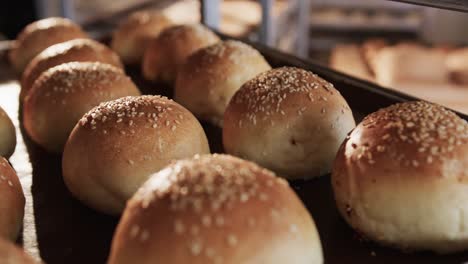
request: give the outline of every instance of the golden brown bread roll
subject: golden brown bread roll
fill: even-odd
[[[25,199],[19,179],[14,170],[9,164],[7,160],[0,156],[0,194],[2,198],[0,209],[0,239],[2,238],[13,241],[16,240],[21,230],[24,216]]]
[[[113,239],[109,264],[123,264],[134,263],[147,264],[155,262],[177,264],[187,263],[198,264],[216,263],[231,264],[255,264],[259,263],[278,264],[290,263],[295,264],[306,264],[323,263],[321,244],[313,219],[297,196],[285,180],[279,178],[269,171],[249,162],[227,155],[215,155],[197,156],[193,159],[177,161],[154,175],[143,185],[128,203]]]
[[[203,129],[194,116],[187,110],[175,102],[164,97],[154,96],[141,96],[139,97],[127,97],[101,104],[86,114],[76,126],[70,136],[66,145],[63,157],[63,174],[66,185],[73,195],[87,205],[97,210],[110,214],[119,214],[124,208],[126,202],[151,174],[158,171],[173,160],[191,157],[196,154],[210,153],[207,139]]]
[[[183,64],[188,56],[199,49],[213,44],[219,41],[219,38],[210,30],[204,26],[199,24],[181,25],[170,27],[162,31],[160,35],[149,43],[144,54],[142,68],[143,75],[147,80],[154,81],[163,81],[172,84],[175,80],[179,66]]]
[[[468,218],[464,217],[468,212],[468,130],[468,123],[449,110],[434,104],[423,102],[408,102],[390,106],[369,115],[357,126],[341,146],[335,161],[332,176],[332,181],[336,202],[341,215],[353,228],[366,237],[383,244],[408,250],[430,250],[442,253],[464,250],[468,249]]]
[[[0,239],[0,263],[5,264],[28,264],[39,263],[35,261],[21,249],[17,247],[17,246],[10,242],[1,238]]]
[[[132,81],[121,69],[108,64],[96,62],[71,62],[56,66],[44,72],[36,81],[24,101],[23,110],[23,121],[25,129],[32,140],[48,151],[58,153],[62,152],[66,140],[76,124],[85,113],[102,102],[108,101],[130,95],[140,95],[139,91]]]
[[[151,39],[157,37],[162,30],[172,25],[172,21],[166,16],[163,13],[154,11],[139,11],[134,13],[133,13],[122,22],[114,32],[111,43],[112,49],[117,52],[125,64],[140,64],[145,50],[148,43]]]
[[[7,158],[9,158],[14,152],[16,145],[16,133],[15,128],[12,122],[12,121],[4,110],[0,107],[0,156]]]
[[[54,17],[50,18],[39,20],[28,25],[20,32],[9,54],[10,60],[13,66],[18,73],[22,73],[29,62],[42,51],[52,45],[77,38],[86,38],[87,36],[80,27],[70,20],[63,18]]]
[[[315,177],[330,172],[333,160],[340,145],[348,133],[355,125],[352,113],[347,103],[333,85],[310,72],[298,68],[284,67],[262,73],[244,84],[231,100],[224,115],[223,138],[223,143],[225,151],[230,154],[254,161],[259,164],[274,171],[279,175],[290,179]]]
[[[250,46],[239,41],[227,40],[199,50],[190,56],[185,63],[180,69],[177,76],[174,99],[180,103],[201,119],[208,120],[216,124],[222,124],[223,116],[226,107],[234,93],[247,81],[251,79],[260,73],[271,69],[270,66],[259,52]]]
[[[96,41],[89,39],[76,39],[53,45],[49,47],[37,55],[28,65],[23,73],[21,81],[21,89],[20,98],[22,101],[31,88],[35,80],[39,77],[41,73],[48,69],[61,64],[71,62],[100,62],[110,64],[120,68],[124,68],[118,56],[114,52],[104,45]]]

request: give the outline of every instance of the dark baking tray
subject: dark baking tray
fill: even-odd
[[[15,119],[19,141],[15,154],[10,160],[20,176],[27,199],[26,212],[23,236],[20,240],[23,244],[26,251],[50,264],[63,263],[105,263],[108,254],[113,232],[119,219],[98,213],[84,206],[71,197],[62,180],[61,171],[61,156],[49,154],[32,142],[25,133],[18,120],[18,103],[10,104],[7,110]],[[334,204],[329,175],[317,179],[292,181],[291,184],[315,219],[321,237],[326,263],[462,263],[468,260],[468,253],[462,253],[442,256],[427,252],[421,253],[403,253],[399,251],[382,247],[362,239],[341,219]],[[337,72],[320,65],[285,54],[258,44],[250,43],[257,48],[274,67],[283,66],[295,66],[313,71],[334,84],[346,99],[353,110],[356,121],[360,121],[364,116],[378,109],[394,103],[416,99]],[[4,57],[0,65],[0,102],[17,102],[18,98],[19,86]],[[143,81],[138,67],[129,67],[126,71],[145,94],[161,94],[171,96],[171,90],[165,85]],[[213,152],[222,152],[221,137],[221,130],[203,122]],[[464,118],[468,119],[466,115],[459,114]]]

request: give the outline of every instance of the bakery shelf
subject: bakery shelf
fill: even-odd
[[[438,8],[451,10],[464,12],[468,12],[468,1],[462,0],[392,0],[390,1],[394,1],[406,3],[418,5]]]

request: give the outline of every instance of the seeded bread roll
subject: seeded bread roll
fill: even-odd
[[[185,64],[181,68],[177,76],[174,99],[180,103],[201,119],[208,120],[215,124],[222,125],[223,115],[229,101],[236,91],[247,81],[251,79],[260,73],[272,69],[259,52],[250,46],[238,41],[227,40],[199,50],[190,56]]]
[[[355,125],[352,113],[347,103],[333,85],[310,72],[301,69],[289,67],[284,67],[265,72],[245,83],[233,97],[228,106],[224,115],[223,144],[226,152],[255,162],[274,171],[279,175],[290,179],[315,177],[330,172],[333,160],[340,145],[348,133]]]
[[[16,145],[16,135],[15,128],[11,120],[5,111],[0,107],[0,156],[7,158],[9,158],[13,153],[15,149]]]
[[[304,264],[323,263],[321,244],[313,219],[287,182],[277,177],[269,171],[249,162],[227,155],[203,155],[187,160],[177,161],[151,177],[128,203],[113,239],[109,264],[121,264],[136,263],[147,264],[156,262],[178,264],[186,263],[199,264],[217,263],[230,264],[279,263]]]
[[[8,241],[1,238],[0,239],[0,263],[5,264],[29,264],[38,263],[35,261],[22,250],[12,243]]]
[[[194,116],[187,110],[175,102],[164,97],[154,96],[141,96],[139,97],[126,97],[114,101],[103,103],[86,114],[74,129],[66,145],[63,157],[63,174],[66,185],[73,195],[87,205],[99,211],[110,214],[118,214],[122,212],[126,202],[151,174],[158,171],[173,160],[191,157],[196,154],[205,154],[210,152],[207,139],[203,129]]]
[[[25,27],[23,30],[18,36],[9,55],[10,56],[10,60],[13,66],[18,73],[22,73],[29,62],[42,51],[52,45],[77,38],[85,38],[88,36],[81,29],[81,28],[70,20],[63,18],[54,17],[50,18],[44,19],[32,23]]]
[[[111,44],[112,49],[118,53],[125,64],[140,64],[146,47],[151,39],[157,37],[162,30],[168,27],[172,24],[172,21],[162,13],[153,11],[139,11],[132,14],[124,21],[119,26],[115,32],[114,32]]]
[[[177,72],[180,65],[184,63],[187,57],[197,50],[204,47],[211,45],[219,41],[219,38],[210,30],[204,26],[199,24],[183,25],[170,27],[162,31],[160,35],[149,43],[144,54],[142,68],[143,76],[150,81],[163,81],[171,84],[175,81]]]
[[[332,175],[332,183],[338,209],[345,220],[356,230],[365,236],[382,244],[409,250],[429,250],[444,253],[468,249],[468,217],[468,206],[466,202],[468,198],[468,123],[453,113],[437,105],[424,102],[409,102],[394,105],[380,110],[366,117],[353,131],[342,145],[337,155]]]
[[[25,129],[32,140],[50,152],[61,153],[68,137],[76,124],[85,113],[101,103],[130,95],[140,95],[139,91],[128,76],[122,70],[111,65],[97,62],[70,62],[52,68],[44,72],[36,81],[24,101],[23,112],[23,120]]]
[[[21,81],[21,89],[20,98],[22,101],[31,88],[35,80],[46,70],[61,64],[71,62],[100,62],[110,64],[120,68],[124,68],[118,56],[114,52],[104,45],[96,41],[88,39],[77,39],[53,45],[41,52],[30,62],[23,73]]]
[[[21,230],[24,216],[25,199],[19,179],[14,170],[9,164],[7,160],[0,156],[0,194],[2,198],[2,202],[0,208],[0,239],[2,238],[13,241],[16,240]]]

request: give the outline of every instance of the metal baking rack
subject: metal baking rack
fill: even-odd
[[[468,12],[468,1],[464,0],[390,0],[393,1],[400,2],[417,5],[433,7],[443,9],[458,11],[464,12]]]

